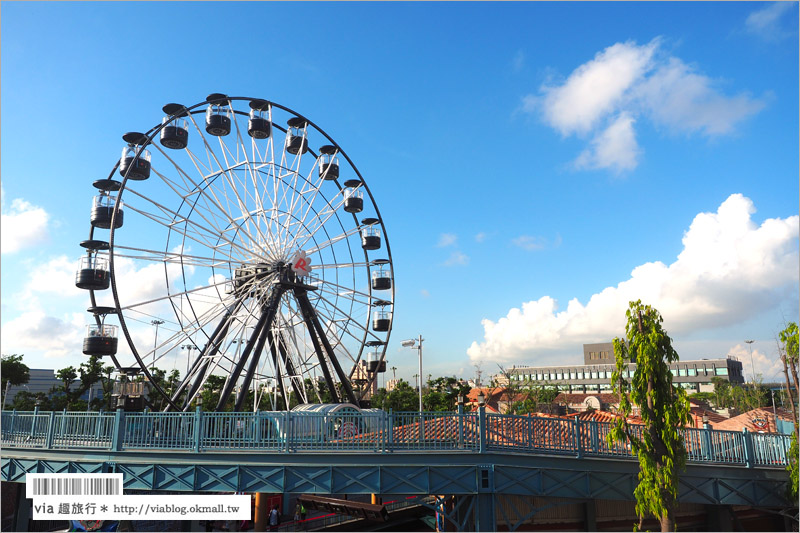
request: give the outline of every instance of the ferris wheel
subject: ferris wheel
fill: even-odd
[[[111,357],[119,370],[125,357],[149,380],[171,410],[187,409],[211,381],[219,385],[217,411],[233,402],[235,411],[249,409],[248,391],[283,398],[283,404],[319,402],[317,384],[324,384],[335,402],[359,403],[361,396],[353,381],[360,367],[367,368],[373,381],[384,358],[392,326],[394,283],[391,254],[384,223],[364,178],[340,146],[311,120],[279,104],[262,99],[214,94],[196,105],[166,104],[162,121],[144,133],[126,132],[121,156],[107,178],[95,181],[89,238],[80,244],[87,250],[76,276],[76,285],[89,291],[93,318],[84,340],[83,353]],[[153,376],[152,368],[169,369],[178,360],[185,361],[178,386],[166,391]]]

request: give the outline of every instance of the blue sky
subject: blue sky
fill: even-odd
[[[108,175],[122,147],[121,133],[146,130],[160,122],[164,103],[196,104],[213,92],[268,99],[310,117],[342,146],[366,180],[379,207],[392,249],[396,287],[394,324],[386,359],[407,380],[417,371],[415,352],[400,347],[400,340],[424,335],[424,374],[474,377],[476,365],[491,375],[500,365],[578,363],[584,342],[603,342],[623,333],[626,301],[640,298],[660,309],[682,359],[739,355],[750,373],[746,339],[753,339],[755,370],[767,379],[779,378],[775,334],[798,315],[798,3],[716,2],[463,3],[3,2],[1,79],[2,177],[2,353],[23,353],[32,368],[57,368],[79,364],[87,295],[72,284],[87,233],[93,180]]]

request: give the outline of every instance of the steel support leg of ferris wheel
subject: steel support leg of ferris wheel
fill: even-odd
[[[344,394],[349,402],[357,406],[359,405],[348,378],[342,369],[327,338],[316,313],[308,298],[306,290],[295,286],[294,293],[300,306],[300,310],[306,323],[320,363],[321,368],[332,394],[332,398],[335,403],[339,402],[338,396],[320,345],[321,342],[328,360],[332,364],[342,386]]]
[[[298,399],[303,397],[299,386],[295,377],[297,375],[296,370],[292,361],[288,356],[283,335],[280,331],[278,337],[277,348],[274,336],[270,328],[267,332],[268,343],[270,347],[273,365],[273,368],[278,369],[278,358],[280,353],[280,360],[284,367],[285,372],[289,379],[293,391]],[[285,390],[283,381],[276,376],[277,383],[281,397],[286,398]]]
[[[225,314],[210,337],[208,342],[203,348],[197,358],[192,364],[184,379],[170,399],[174,404],[190,383],[192,383],[183,405],[183,411],[187,408],[190,400],[202,384],[204,375],[210,361],[210,357],[218,352],[222,341],[226,335],[231,323],[230,320],[240,308],[242,301],[240,300],[226,310]],[[194,381],[191,382],[189,377],[195,375]],[[166,410],[170,411],[170,405]]]
[[[279,307],[281,298],[286,289],[281,283],[275,286],[266,302],[262,307],[262,313],[247,343],[244,351],[237,362],[226,382],[215,410],[220,412],[231,394],[249,358],[253,355],[246,377],[246,381],[241,388],[246,391],[249,386],[259,358],[267,337],[267,331],[271,328]],[[246,396],[246,392],[237,399],[235,410],[239,411]]]

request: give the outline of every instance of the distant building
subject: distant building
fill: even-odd
[[[571,393],[604,393],[612,391],[611,376],[616,367],[612,343],[584,344],[584,365],[564,365],[541,367],[527,366],[511,368],[508,372],[512,380],[524,383],[520,385],[558,385],[560,390]],[[744,384],[743,364],[732,355],[724,358],[678,361],[669,365],[673,375],[673,383],[686,389],[688,393],[699,392],[713,392],[712,378],[716,376],[732,383]],[[636,367],[636,363],[627,363],[624,377],[632,377]]]

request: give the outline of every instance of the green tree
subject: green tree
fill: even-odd
[[[517,378],[519,375],[511,369],[505,368],[498,364],[499,370],[505,381],[505,387],[499,388],[499,400],[504,401],[506,405],[505,414],[510,414],[517,413],[523,408],[530,396],[529,391],[523,387],[523,382]],[[492,393],[496,392],[493,389]]]
[[[56,371],[56,378],[62,382],[62,387],[54,386],[51,390],[51,396],[53,405],[53,409],[58,410],[64,409],[71,410],[80,410],[81,404],[77,401],[81,394],[80,387],[75,388],[72,386],[78,379],[78,371],[72,366],[70,366]]]
[[[675,531],[675,511],[678,486],[678,472],[684,468],[687,454],[679,429],[690,422],[689,402],[683,389],[673,386],[669,364],[680,359],[671,344],[671,340],[662,327],[663,320],[659,311],[638,301],[630,303],[627,311],[626,340],[614,338],[616,368],[612,376],[613,391],[620,396],[620,416],[608,437],[608,442],[627,441],[638,457],[640,466],[639,483],[634,491],[639,522],[633,529],[639,530],[644,519],[651,514],[660,520],[662,531]],[[638,405],[644,426],[641,437],[634,434],[626,419],[633,412],[633,405]],[[624,373],[630,361],[637,363],[632,381],[625,380]]]
[[[462,384],[454,377],[439,377],[432,381],[428,381],[427,386],[427,391],[423,395],[423,406],[426,411],[455,411],[457,408],[457,400],[459,393],[466,397],[471,389],[468,385]]]
[[[798,344],[798,325],[792,322],[778,335],[782,344],[781,357],[783,362],[786,381],[786,390],[792,410],[794,425],[794,429],[791,439],[789,454],[789,464],[787,468],[790,474],[789,495],[792,501],[797,502],[800,479],[798,466],[800,462],[800,449],[798,445],[798,417],[789,376],[791,371],[795,391],[800,390],[800,384],[798,380]]]
[[[101,380],[103,395],[102,393],[101,407],[107,410],[111,410],[115,408],[113,395],[114,381],[112,378],[112,374],[115,370],[114,366],[108,365],[103,368],[103,376]]]
[[[40,392],[35,394],[25,390],[18,392],[11,403],[9,408],[21,411],[33,411],[37,404],[41,410],[51,410],[51,404],[49,399],[45,393]]]
[[[3,355],[0,364],[0,380],[2,384],[2,397],[0,400],[4,406],[7,385],[16,386],[28,383],[30,376],[29,368],[22,362],[24,356],[20,354],[13,354],[11,355]]]
[[[215,409],[219,401],[225,382],[225,377],[211,374],[208,377],[202,388],[199,396],[201,404],[204,410],[211,411]],[[230,399],[229,404],[233,403]]]
[[[417,411],[418,407],[418,395],[416,390],[405,381],[400,379],[394,389],[388,392],[384,389],[380,389],[372,398],[372,406],[387,411],[391,409],[394,411]]]
[[[105,390],[107,386],[104,382],[107,374],[110,380],[110,374],[115,368],[110,365],[104,366],[102,357],[91,355],[89,359],[80,365],[78,370],[80,381],[79,389],[76,393],[81,396],[91,389],[93,390],[91,401],[90,409],[96,409],[105,408],[108,400]],[[101,399],[97,389],[103,390],[103,398]],[[112,390],[109,390],[109,396]]]

